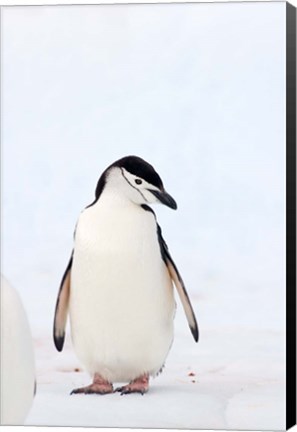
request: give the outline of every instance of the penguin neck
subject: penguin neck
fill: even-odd
[[[103,208],[116,210],[127,209],[131,210],[132,209],[136,210],[141,208],[140,206],[132,201],[124,194],[120,193],[113,188],[106,187],[103,191],[99,198],[93,206],[95,211]]]

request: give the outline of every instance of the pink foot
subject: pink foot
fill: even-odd
[[[149,387],[149,376],[145,374],[138,378],[130,382],[129,384],[122,387],[117,388],[115,391],[121,392],[121,395],[133,393],[138,393],[142,394],[142,395],[148,391]]]
[[[92,384],[88,386],[80,388],[75,389],[69,394],[81,394],[79,393],[86,394],[99,394],[103,395],[105,394],[112,393],[113,392],[113,388],[112,384],[102,378],[99,374],[95,374]]]

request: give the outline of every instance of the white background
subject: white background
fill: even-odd
[[[67,358],[72,365],[71,351],[54,358],[50,340],[54,304],[61,275],[71,250],[73,229],[80,210],[91,201],[98,176],[109,163],[126,154],[137,154],[152,163],[161,175],[168,190],[178,202],[179,210],[175,213],[161,207],[156,210],[165,237],[185,280],[196,310],[201,333],[201,343],[193,346],[183,317],[178,314],[176,342],[168,362],[168,372],[160,377],[166,387],[167,381],[176,379],[174,368],[178,363],[182,370],[184,358],[179,358],[179,350],[185,351],[206,386],[207,399],[199,400],[204,408],[204,414],[190,420],[189,427],[281,427],[283,420],[284,322],[284,168],[285,58],[284,3],[245,4],[149,5],[128,6],[15,8],[2,11],[2,91],[3,237],[3,273],[18,289],[25,305],[36,342],[40,395],[31,414],[31,424],[50,424],[70,424],[71,420],[52,416],[56,398],[68,390],[59,384],[64,377],[54,373]],[[224,381],[221,389],[208,387],[212,362],[218,370],[213,382]],[[230,383],[236,382],[236,378],[245,382],[243,398],[230,390]],[[205,415],[205,400],[217,415],[217,424],[210,423]],[[232,406],[224,424],[224,403],[216,405],[216,397]],[[198,390],[188,392],[187,406],[202,393]],[[259,394],[254,390],[263,378],[267,385]],[[178,392],[173,392],[172,405],[179,405]],[[50,406],[48,417],[43,417],[44,402]],[[187,428],[188,414],[185,405],[183,426]],[[132,426],[146,426],[141,417]],[[161,403],[159,393],[149,403]],[[266,414],[274,413],[270,424]]]

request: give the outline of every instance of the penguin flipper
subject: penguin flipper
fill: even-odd
[[[161,252],[162,257],[166,265],[171,278],[176,288],[178,293],[185,312],[190,329],[192,334],[195,341],[198,342],[199,337],[199,333],[198,326],[194,311],[192,306],[182,278],[170,254],[168,247],[164,239],[163,240],[161,229],[159,225],[157,225],[157,230],[158,236]]]
[[[65,328],[66,324],[69,305],[70,289],[70,283],[71,271],[73,256],[73,252],[64,274],[61,282],[57,300],[56,304],[54,322],[53,336],[55,345],[58,351],[62,351],[64,343],[65,335]]]

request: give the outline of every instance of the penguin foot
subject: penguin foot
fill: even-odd
[[[113,388],[111,384],[107,385],[99,384],[91,384],[91,385],[84,387],[78,388],[71,391],[70,395],[75,394],[98,394],[102,395],[106,394],[113,393]]]
[[[120,392],[121,394],[122,395],[134,393],[139,393],[143,395],[148,391],[149,387],[149,376],[145,374],[138,378],[132,381],[127,385],[120,387],[115,390],[116,392]]]
[[[75,389],[71,391],[70,395],[75,394],[98,394],[102,395],[106,394],[113,393],[113,388],[112,384],[102,378],[99,374],[95,374],[94,379],[92,384],[88,386]]]

